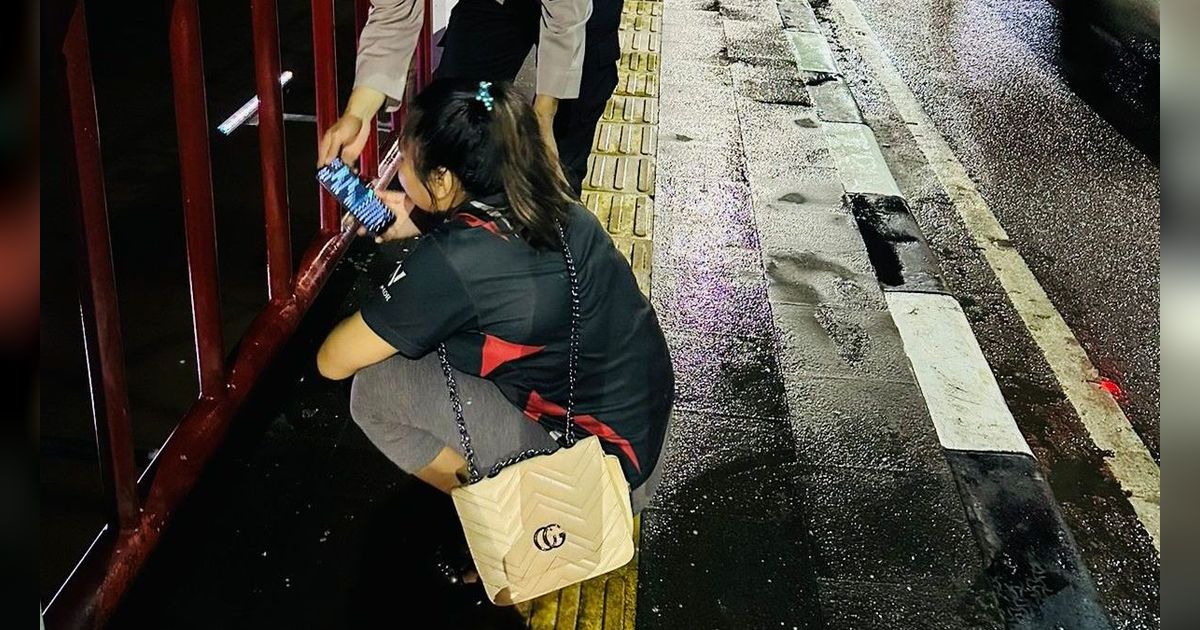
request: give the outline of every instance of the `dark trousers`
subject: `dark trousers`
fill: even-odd
[[[492,0],[460,0],[453,9],[440,45],[443,49],[435,77],[498,81],[513,81],[538,38],[540,22],[541,3],[537,0],[507,0],[502,4]],[[618,34],[622,5],[621,0],[594,0],[593,13],[587,24],[584,65],[578,99],[560,101],[554,124],[554,134],[564,172],[576,193],[581,190],[597,124],[618,82],[617,63],[620,56]]]

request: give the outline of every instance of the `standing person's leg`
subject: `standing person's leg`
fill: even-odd
[[[538,5],[530,0],[507,0],[502,4],[494,0],[459,0],[452,10],[444,35],[438,45],[442,48],[442,54],[434,78],[461,79],[501,82],[514,79],[538,38],[538,15],[534,9]]]
[[[587,161],[592,149],[596,127],[618,82],[617,62],[621,54],[618,34],[623,3],[619,0],[594,0],[593,11],[587,25],[584,67],[578,99],[560,101],[554,124],[555,138],[564,172],[573,189],[579,194],[587,169]]]

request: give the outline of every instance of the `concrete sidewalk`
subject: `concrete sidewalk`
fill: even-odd
[[[678,415],[661,494],[643,518],[638,626],[688,629],[713,627],[974,628],[1002,626],[999,608],[983,577],[983,560],[855,219],[844,199],[846,193],[896,194],[870,129],[854,123],[852,99],[839,80],[807,4],[754,0],[723,1],[703,6],[666,0],[663,15],[663,44],[652,295],[673,350],[679,386]]]
[[[359,627],[380,625],[480,628],[999,628],[1005,622],[980,549],[852,207],[898,193],[871,132],[862,122],[807,3],[790,0],[628,0],[623,20],[621,82],[600,130],[583,201],[605,222],[657,309],[676,363],[678,397],[660,491],[641,518],[639,558],[621,571],[517,608],[497,609],[483,604],[480,592],[442,587],[429,569],[430,544],[453,534],[456,522],[448,501],[419,486],[375,451],[348,417],[345,387],[314,377],[310,352],[334,319],[348,313],[404,252],[356,246],[281,366],[277,380],[266,384],[186,511],[180,515],[118,617],[116,627]]]

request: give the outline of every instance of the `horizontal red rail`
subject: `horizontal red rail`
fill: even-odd
[[[75,0],[62,49],[67,78],[84,254],[80,292],[98,443],[114,515],[45,611],[48,628],[103,627],[156,545],[162,531],[196,483],[203,469],[222,443],[234,415],[272,359],[289,340],[354,237],[353,230],[339,230],[339,210],[331,198],[321,197],[320,229],[292,274],[282,97],[279,85],[279,34],[275,0],[252,0],[256,84],[259,100],[259,133],[264,195],[270,301],[250,325],[228,365],[222,353],[213,193],[197,0],[171,0],[170,43],[188,261],[200,395],[157,455],[151,472],[136,480],[130,413],[125,378],[99,138],[83,1]],[[337,117],[333,0],[312,0],[317,126],[320,135]],[[385,186],[394,176],[399,154],[394,143],[381,164],[377,134],[372,134],[359,164],[365,176],[380,175],[377,186]],[[417,46],[417,88],[427,83],[431,73],[428,35]],[[355,0],[358,30],[365,24],[369,2]]]

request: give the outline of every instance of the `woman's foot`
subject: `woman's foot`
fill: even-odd
[[[438,546],[434,553],[434,561],[435,567],[439,574],[451,585],[473,584],[479,581],[479,577],[468,547],[463,543],[457,542],[455,543],[444,543]]]

